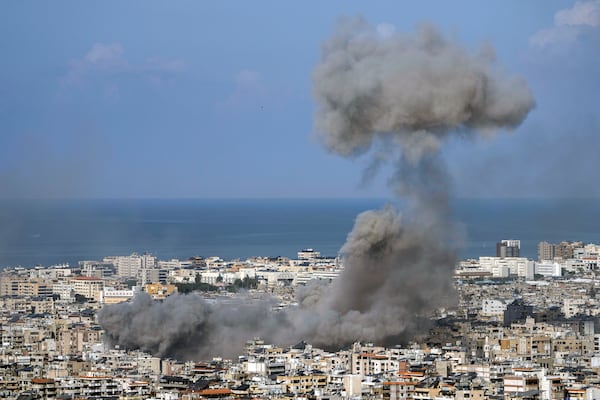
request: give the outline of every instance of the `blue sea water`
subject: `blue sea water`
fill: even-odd
[[[217,255],[226,259],[244,258],[255,255],[293,257],[301,248],[312,247],[327,255],[336,255],[353,225],[356,214],[366,210],[381,207],[386,201],[374,199],[251,199],[233,200],[102,200],[0,201],[0,267],[45,265],[67,262],[73,264],[80,260],[99,259],[107,255],[126,255],[132,252],[150,252],[162,259]],[[460,222],[465,233],[464,244],[460,252],[461,259],[495,254],[495,243],[501,239],[520,239],[522,244],[521,255],[536,258],[538,241],[581,240],[587,242],[600,242],[600,203],[596,200],[545,200],[455,200],[452,205],[453,217]]]

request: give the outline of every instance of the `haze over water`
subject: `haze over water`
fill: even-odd
[[[126,255],[132,252],[150,252],[162,259],[178,258],[183,259],[194,255],[209,256],[216,255],[225,259],[246,258],[252,256],[294,256],[301,248],[312,247],[326,255],[335,255],[343,244],[357,214],[363,211],[382,206],[387,201],[380,199],[230,199],[226,200],[94,200],[0,201],[0,267],[44,265],[101,258],[108,255]],[[495,243],[501,239],[521,239],[522,256],[536,258],[538,241],[581,240],[587,242],[600,242],[597,223],[600,219],[600,204],[594,200],[487,200],[455,200],[452,205],[454,218],[462,223],[466,233],[460,258],[468,258],[495,254]]]

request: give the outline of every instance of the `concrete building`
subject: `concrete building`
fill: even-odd
[[[101,302],[107,305],[111,304],[115,304],[128,301],[134,298],[137,292],[139,292],[139,287],[135,286],[130,289],[117,289],[113,287],[104,287],[102,291],[102,297]]]
[[[277,376],[277,383],[281,385],[283,392],[296,395],[304,395],[319,389],[324,388],[327,384],[327,375],[322,373],[321,374],[305,373],[304,374],[280,376]]]
[[[501,258],[510,257],[520,257],[520,240],[508,239],[510,240],[502,240],[496,244],[496,256]]]
[[[412,399],[414,394],[415,388],[416,383],[412,382],[400,381],[392,381],[388,382],[383,382],[383,399],[396,400],[405,400]]]
[[[101,278],[108,278],[114,275],[116,271],[115,267],[112,263],[96,261],[80,261],[79,264],[80,270],[81,275],[86,276]]]
[[[533,261],[528,261],[525,263],[520,263],[517,268],[518,270],[517,275],[522,278],[526,280],[532,280],[534,279],[535,271],[535,262]]]
[[[315,250],[311,248],[307,248],[302,250],[297,253],[298,260],[310,262],[313,261],[321,256],[320,252]]]
[[[136,252],[128,256],[118,256],[105,259],[106,262],[112,262],[115,266],[117,270],[117,276],[125,278],[137,278],[140,270],[143,269],[151,269],[156,267],[156,257],[149,254],[138,255]]]
[[[575,257],[576,253],[581,253],[581,249],[585,247],[583,242],[578,241],[578,242],[563,241],[557,244],[550,243],[546,241],[538,243],[538,261],[554,260],[555,258],[564,260],[571,259]]]
[[[102,302],[102,293],[104,286],[104,280],[100,278],[83,276],[74,276],[76,277],[71,277],[68,281],[71,286],[74,293],[83,296],[88,299],[98,302]]]
[[[522,276],[528,276],[528,262],[527,258],[521,257],[479,257],[479,263],[481,271],[490,272],[494,278],[495,277]]]
[[[553,244],[545,241],[538,243],[538,261],[540,262],[548,260],[553,260],[555,256],[555,249],[556,245]]]
[[[145,291],[154,299],[164,299],[172,294],[177,293],[177,288],[175,285],[158,283],[151,283],[144,286]]]
[[[539,262],[535,264],[535,274],[552,277],[560,277],[562,274],[562,268],[561,264],[555,262],[551,263],[546,262],[544,263]]]
[[[151,283],[161,283],[166,284],[168,276],[168,272],[166,269],[152,268],[140,268],[138,271],[138,284],[141,286]]]
[[[512,323],[518,321],[523,321],[527,317],[533,316],[533,307],[527,304],[521,299],[516,299],[511,303],[506,306],[506,310],[504,312],[504,326],[508,326]]]
[[[482,316],[503,316],[506,309],[506,303],[500,300],[490,299],[484,299],[482,302],[482,308],[481,312]]]

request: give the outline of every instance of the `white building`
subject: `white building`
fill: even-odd
[[[578,314],[582,311],[585,304],[585,300],[581,299],[577,299],[565,298],[563,301],[563,305],[562,310],[566,318],[571,318]]]
[[[502,316],[506,309],[506,305],[503,301],[499,300],[491,299],[484,299],[482,302],[482,309],[481,314],[484,316]]]
[[[172,270],[184,268],[192,268],[193,264],[191,260],[186,260],[182,261],[178,259],[173,259],[166,261],[160,260],[157,262],[158,266],[158,268],[168,270]]]
[[[528,259],[524,257],[479,257],[479,263],[482,271],[491,272],[494,277],[505,277],[511,275],[515,276],[519,274],[519,269],[526,271]]]
[[[573,257],[577,259],[588,258],[598,258],[600,255],[600,245],[594,244],[588,244],[583,247],[577,248],[574,249],[573,253]]]
[[[130,289],[116,289],[112,287],[107,287],[103,288],[102,293],[101,302],[105,304],[114,304],[127,301],[133,298],[140,290],[138,286],[134,286]]]
[[[519,264],[518,267],[518,276],[525,279],[526,280],[532,280],[534,279],[535,269],[535,262],[531,261],[528,261],[524,264]]]
[[[53,294],[55,294],[59,295],[61,300],[65,300],[70,301],[73,297],[75,293],[72,285],[66,282],[58,282],[54,283],[52,288],[53,290]]]
[[[309,262],[313,261],[321,256],[320,252],[316,251],[312,248],[302,249],[302,251],[297,252],[298,260],[306,261],[310,261]]]
[[[102,279],[93,277],[77,276],[69,279],[69,283],[73,288],[74,293],[85,297],[92,300],[99,302],[102,300],[102,291],[104,286],[104,282]]]
[[[562,268],[561,264],[557,263],[547,263],[535,263],[535,274],[546,276],[559,277],[562,275]]]

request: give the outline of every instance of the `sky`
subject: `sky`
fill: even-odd
[[[328,152],[316,136],[314,126],[313,71],[319,60],[321,48],[341,16],[362,16],[373,25],[390,31],[412,33],[419,24],[430,23],[471,52],[493,47],[498,65],[510,73],[524,77],[535,97],[536,107],[519,128],[484,139],[466,140],[458,134],[441,147],[456,197],[600,197],[597,175],[600,165],[600,1],[413,1],[244,2],[222,1],[69,1],[37,2],[24,0],[5,2],[0,18],[0,198],[146,198],[389,197],[385,167],[370,183],[361,178],[372,157],[343,158]]]

